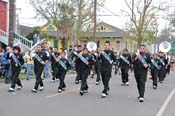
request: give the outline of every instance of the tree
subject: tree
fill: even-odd
[[[76,10],[76,18],[77,16],[76,20],[77,18],[76,23],[76,32],[77,36],[76,39],[79,38],[79,35],[82,30],[87,31],[85,30],[89,29],[90,25],[93,23],[94,17],[94,0],[73,0]],[[97,8],[98,10],[102,7],[105,0],[98,0],[97,7],[99,8]]]
[[[73,5],[72,0],[38,0],[31,0],[30,3],[33,7],[36,12],[36,17],[41,17],[47,20],[47,22],[51,22],[58,28],[57,33],[57,39],[60,39],[62,42],[63,49],[66,49],[67,40],[71,38],[72,34],[72,29],[74,24],[75,18],[75,9]]]
[[[35,34],[40,35],[40,28],[39,27],[35,27],[33,32],[32,32],[27,35],[26,36],[27,39],[32,40],[33,40],[33,35]]]
[[[148,39],[147,37],[148,35],[153,38],[154,34],[157,33],[157,29],[158,25],[156,15],[159,10],[164,10],[164,8],[162,8],[162,3],[161,3],[157,6],[155,6],[152,4],[153,0],[125,0],[126,6],[128,7],[129,11],[124,11],[129,17],[132,23],[132,31],[135,36],[136,41],[137,39],[138,45],[138,46]]]
[[[31,0],[30,3],[33,7],[36,12],[36,15],[37,17],[41,17],[45,19],[49,22],[53,22],[58,28],[59,29],[58,32],[62,38],[66,38],[64,39],[70,38],[71,35],[72,37],[74,33],[75,37],[74,40],[78,40],[80,35],[81,31],[86,30],[89,26],[93,22],[94,0],[43,0]],[[103,2],[106,0],[98,0],[97,5],[97,6],[99,10],[102,5],[103,7]],[[62,36],[65,35],[64,37]]]

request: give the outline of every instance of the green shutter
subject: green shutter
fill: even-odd
[[[58,40],[54,40],[54,47],[57,47],[58,49]]]

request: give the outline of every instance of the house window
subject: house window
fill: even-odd
[[[54,31],[54,27],[51,25],[50,24],[47,28],[47,31]]]
[[[106,30],[106,29],[103,25],[99,27],[98,30],[100,32],[102,32]]]
[[[121,44],[119,40],[117,40],[116,43],[116,50],[119,51],[120,51],[120,48]]]

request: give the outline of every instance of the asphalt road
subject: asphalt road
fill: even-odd
[[[120,85],[121,83],[120,75],[113,75],[112,80],[111,78],[110,85],[111,91],[108,97],[104,99],[101,96],[101,92],[103,88],[102,84],[98,85],[95,85],[95,79],[88,78],[88,83],[90,87],[88,93],[83,96],[79,95],[79,85],[74,84],[75,75],[71,74],[67,75],[65,82],[66,82],[67,86],[66,91],[60,94],[56,92],[59,83],[50,83],[50,79],[45,79],[44,82],[45,86],[45,90],[41,92],[36,93],[32,93],[31,90],[34,85],[34,80],[27,81],[25,80],[22,81],[24,86],[22,90],[18,91],[17,90],[13,93],[9,93],[8,89],[10,85],[6,85],[0,82],[0,116],[175,116],[175,95],[173,90],[175,87],[175,73],[171,73],[171,75],[168,75],[165,82],[163,84],[159,84],[157,90],[152,89],[152,81],[148,80],[146,84],[145,103],[139,103],[137,99],[138,95],[137,91],[136,84],[133,74],[131,72],[130,77],[130,87],[123,87]]]

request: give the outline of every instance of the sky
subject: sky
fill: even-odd
[[[106,1],[104,4],[104,9],[103,7],[99,13],[98,11],[98,15],[117,15],[115,16],[98,16],[97,19],[98,22],[103,21],[109,24],[113,25],[122,29],[126,29],[126,24],[129,20],[129,17],[123,14],[122,14],[121,10],[126,10],[127,8],[125,4],[124,0],[106,0]],[[16,0],[18,18],[19,19],[19,23],[23,25],[34,26],[40,26],[45,24],[47,22],[42,19],[35,19],[35,13],[33,9],[28,2],[30,0]],[[162,17],[166,17],[166,15],[164,12],[160,12],[158,18],[159,26],[159,30],[163,29],[168,23],[167,21],[162,18]],[[175,0],[173,3],[173,0],[153,0],[154,4],[156,4],[160,2],[167,1],[169,5],[174,5],[170,10],[175,9],[175,4]]]

